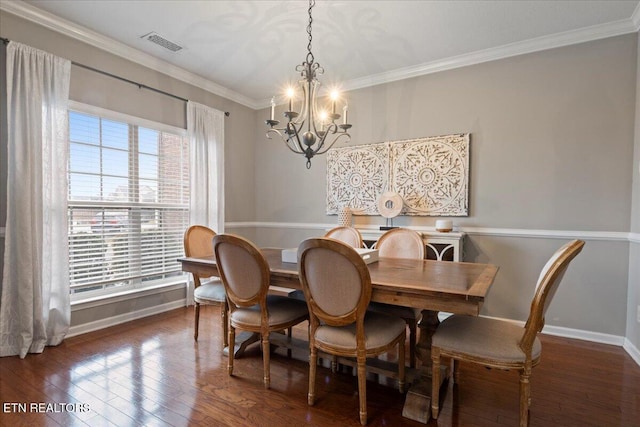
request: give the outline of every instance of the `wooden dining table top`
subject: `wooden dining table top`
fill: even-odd
[[[388,258],[381,257],[378,261],[368,264],[372,285],[372,301],[436,311],[443,311],[461,314],[478,315],[483,302],[496,276],[498,269],[495,265],[478,263]],[[281,248],[265,248],[261,250],[270,266],[272,285],[301,290],[297,263],[282,263]],[[185,257],[177,260],[181,262],[183,271],[206,275],[218,275],[214,256],[208,257]]]

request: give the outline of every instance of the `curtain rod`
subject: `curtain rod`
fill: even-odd
[[[188,102],[189,100],[185,98],[163,91],[159,89],[148,86],[138,82],[133,81],[117,75],[92,67],[72,61],[71,60],[71,64],[106,76],[123,81],[136,86],[141,89],[145,89],[171,97],[180,100],[184,102]],[[5,45],[9,43],[9,39],[0,37],[0,39]],[[230,112],[224,112],[224,116],[228,117],[230,116]]]

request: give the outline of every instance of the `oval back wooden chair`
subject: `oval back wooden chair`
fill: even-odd
[[[581,251],[586,242],[579,240],[574,240],[564,245],[554,253],[542,270],[538,280],[528,319],[524,327],[503,320],[479,317],[452,315],[440,324],[433,336],[431,352],[432,362],[432,418],[438,418],[439,409],[440,357],[453,358],[453,374],[456,381],[457,361],[465,361],[502,369],[516,369],[520,371],[520,426],[527,426],[531,400],[530,387],[531,368],[539,363],[541,352],[541,343],[536,335],[543,329],[545,313],[569,264]]]
[[[424,259],[425,255],[425,246],[421,235],[417,232],[413,230],[405,228],[396,228],[388,231],[383,234],[376,243],[375,248],[379,250],[379,257],[414,259]],[[393,305],[375,302],[371,302],[368,310],[400,317],[404,319],[409,328],[409,353],[410,367],[415,367],[416,359],[417,324],[421,317],[421,309]]]
[[[200,309],[200,304],[211,305],[220,305],[223,330],[223,346],[228,346],[227,337],[228,330],[227,323],[227,319],[228,307],[223,283],[219,278],[212,276],[205,276],[193,273],[194,287],[194,292],[195,314],[194,340],[198,341]],[[211,229],[202,225],[193,225],[188,227],[184,234],[184,248],[185,256],[190,257],[204,257],[213,255],[213,237],[217,234]],[[204,281],[201,279],[209,279]]]
[[[357,248],[363,248],[363,240],[360,232],[356,228],[352,227],[344,226],[340,226],[332,229],[327,232],[324,237],[331,238],[338,240],[352,247]]]
[[[235,330],[239,329],[260,334],[262,343],[264,375],[264,388],[270,388],[270,345],[269,332],[285,330],[308,319],[307,307],[304,302],[283,296],[268,295],[270,280],[270,268],[262,253],[253,243],[241,237],[228,234],[218,234],[213,239],[213,247],[219,272],[226,291],[229,307],[229,342],[228,373],[232,376],[234,359],[232,351],[235,345]]]
[[[372,290],[369,270],[360,255],[349,245],[332,239],[322,238],[313,238],[304,241],[299,247],[298,252],[299,273],[310,316],[310,329],[309,342],[310,350],[308,403],[312,406],[315,402],[315,382],[318,350],[337,356],[357,358],[357,367],[360,420],[363,425],[367,422],[366,387],[366,357],[373,357],[386,352],[398,345],[398,373],[399,389],[403,391],[405,372],[405,353],[404,346],[406,334],[406,324],[399,318],[376,313],[367,312]]]

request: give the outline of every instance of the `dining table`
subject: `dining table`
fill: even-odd
[[[403,411],[403,416],[426,424],[430,418],[431,390],[431,338],[439,324],[439,312],[477,316],[498,271],[498,267],[491,264],[429,260],[421,260],[379,257],[378,261],[368,264],[372,285],[371,301],[422,309],[422,318],[419,323],[420,335],[416,348],[416,353],[421,362],[422,369],[418,380],[414,381],[406,396]],[[282,248],[263,248],[261,250],[270,267],[270,285],[279,289],[302,289],[297,264],[282,261]],[[207,275],[219,275],[214,256],[207,257],[183,257],[178,259],[184,272]],[[439,377],[445,378],[446,374]]]

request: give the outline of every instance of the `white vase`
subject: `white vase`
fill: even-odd
[[[338,225],[341,226],[351,227],[352,225],[352,213],[351,209],[347,207],[344,207],[340,209],[338,216]]]

